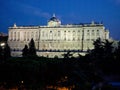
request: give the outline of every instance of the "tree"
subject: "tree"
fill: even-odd
[[[115,55],[119,61],[120,57],[120,40],[118,43],[118,46],[116,50],[115,51]]]
[[[94,51],[93,49],[92,53],[95,57],[99,57],[103,56],[104,50],[104,44],[100,38],[99,38],[95,41],[94,41],[93,45],[94,43]]]
[[[104,56],[107,57],[111,56],[112,52],[113,52],[113,45],[112,47],[113,42],[109,42],[107,39],[104,44]]]
[[[36,51],[35,44],[33,38],[32,38],[29,44],[29,56],[36,56]]]
[[[1,46],[0,47],[0,60],[1,58],[0,62],[2,62],[3,58],[3,50]]]
[[[65,58],[69,58],[74,55],[70,53],[72,52],[68,51],[65,55],[65,53],[61,55]]]
[[[23,58],[24,57],[28,56],[28,46],[26,44],[22,51]]]
[[[0,57],[1,57],[3,53],[1,52],[3,51],[1,45],[0,48]]]
[[[11,52],[10,48],[8,44],[6,44],[3,51],[4,58],[5,60],[11,57]]]

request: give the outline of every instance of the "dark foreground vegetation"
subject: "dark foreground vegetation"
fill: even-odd
[[[91,51],[88,50],[88,54],[85,56],[80,56],[76,58],[72,56],[72,55],[69,51],[68,53],[63,55],[65,57],[63,58],[56,58],[58,57],[52,58],[38,57],[35,53],[33,49],[32,46],[35,46],[33,45],[31,46],[32,50],[34,53],[31,55],[26,53],[26,51],[24,47],[23,53],[24,53],[23,57],[10,57],[9,53],[8,52],[7,54],[7,49],[9,52],[9,48],[5,49],[2,51],[1,56],[2,57],[0,65],[0,87],[2,87],[6,89],[7,90],[10,88],[16,87],[19,90],[57,90],[58,87],[66,87],[71,90],[119,90],[114,87],[108,83],[110,79],[105,77],[113,76],[115,75],[120,76],[120,70],[119,72],[120,64],[120,44],[118,41],[118,47],[113,49],[112,43],[114,43],[107,40],[103,42],[99,39],[94,42],[95,49]],[[120,77],[118,77],[117,80],[120,81]],[[27,52],[29,52],[28,46],[27,48]],[[6,57],[4,54],[6,51]],[[51,89],[49,88],[51,85]],[[4,58],[7,57],[9,58]]]

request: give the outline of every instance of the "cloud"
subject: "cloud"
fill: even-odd
[[[119,5],[120,5],[120,0],[113,0],[113,2],[114,2]]]
[[[120,4],[120,0],[116,0],[117,3]]]
[[[40,8],[33,6],[22,3],[20,4],[19,5],[20,9],[23,13],[32,15],[36,16],[45,17],[43,18],[48,18],[52,15],[50,13],[42,11]]]

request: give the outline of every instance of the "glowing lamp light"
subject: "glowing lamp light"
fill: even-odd
[[[5,46],[5,43],[1,43],[0,46]]]

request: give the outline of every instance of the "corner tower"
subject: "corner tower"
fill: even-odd
[[[50,20],[48,22],[48,27],[56,27],[61,25],[61,21],[57,18],[56,17],[54,13],[51,19],[50,17]]]

